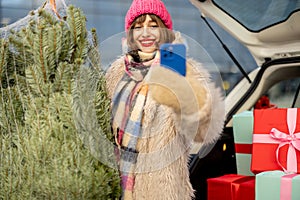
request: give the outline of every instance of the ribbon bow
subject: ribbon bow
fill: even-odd
[[[292,109],[287,109],[287,122],[289,133],[289,134],[280,131],[275,128],[272,128],[270,134],[272,138],[279,141],[279,143],[278,147],[276,151],[276,159],[278,163],[282,168],[285,172],[289,172],[296,173],[297,171],[297,161],[296,150],[300,151],[300,131],[299,133],[295,133],[297,117],[297,109],[295,108],[290,108]],[[281,163],[279,161],[279,152],[280,148],[287,144],[289,145],[287,155],[287,168],[285,169]]]

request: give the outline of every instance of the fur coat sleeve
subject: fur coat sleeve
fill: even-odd
[[[223,130],[225,115],[225,107],[224,98],[221,89],[216,87],[214,83],[211,79],[209,74],[203,67],[200,63],[191,59],[188,61],[192,67],[192,73],[188,74],[187,77],[192,87],[197,99],[199,107],[198,113],[192,121],[199,119],[199,124],[197,133],[194,139],[195,142],[201,142],[204,144],[208,144],[213,142],[218,139]],[[187,117],[190,118],[194,116],[192,115]]]
[[[146,82],[149,83],[150,93],[154,99],[159,103],[170,107],[174,109],[177,127],[180,133],[184,134],[188,139],[205,144],[211,143],[218,139],[222,131],[225,111],[224,102],[220,89],[216,88],[211,80],[208,72],[204,69],[200,63],[192,59],[187,59],[187,66],[186,77],[181,76],[170,70],[160,66],[150,69]]]

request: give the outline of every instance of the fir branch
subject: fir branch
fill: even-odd
[[[82,12],[79,8],[75,8],[74,6],[70,6],[68,10],[68,14],[67,23],[69,24],[71,32],[71,38],[73,42],[73,46],[74,50],[71,60],[75,60],[78,58],[82,58],[86,56],[87,48],[86,50],[87,45],[87,41],[86,39],[87,35],[86,24],[86,19]]]
[[[75,10],[74,6],[70,6],[68,10],[67,11],[68,18],[67,19],[67,23],[69,24],[71,32],[71,39],[73,43],[72,44],[72,45],[74,49],[74,51],[71,57],[71,60],[74,60],[75,58],[75,54],[77,46],[77,32],[75,18],[74,13],[75,13],[74,9]]]
[[[63,22],[60,22],[59,25],[60,28],[59,31],[60,34],[58,38],[60,38],[61,39],[58,44],[61,45],[58,47],[62,50],[61,51],[60,55],[59,60],[64,61],[70,62],[71,64],[71,58],[74,51],[73,47],[71,44],[71,35],[69,27]]]
[[[26,72],[27,84],[29,89],[32,93],[37,95],[38,94],[37,92],[39,92],[40,95],[44,96],[46,94],[43,91],[42,86],[43,82],[41,77],[40,77],[38,72],[39,68],[39,67],[35,65],[32,65],[27,67]]]
[[[37,26],[38,32],[37,30],[38,35],[38,39],[35,43],[37,49],[37,53],[38,59],[37,57],[38,62],[37,63],[39,64],[42,71],[43,77],[43,81],[45,84],[47,80],[46,65],[45,67],[44,52],[44,36],[43,32],[44,28],[43,25],[39,24]]]
[[[27,29],[29,28],[21,30],[22,34],[20,34],[20,40],[21,40],[23,45],[22,46],[19,51],[19,54],[16,55],[17,59],[16,58],[17,62],[16,65],[22,66],[22,71],[27,67],[25,66],[32,64],[33,62],[33,57],[34,53],[32,52],[33,42],[34,37],[30,29]]]
[[[3,71],[5,70],[3,70],[6,65],[7,60],[6,62],[7,56],[8,46],[7,42],[3,39],[0,39],[0,46],[1,44],[0,48],[1,46],[0,51],[0,86],[2,89],[2,83]]]
[[[59,36],[63,33],[61,33],[62,30],[60,25],[59,23],[57,24],[53,27],[53,50],[55,51],[54,54],[55,56],[54,57],[55,65],[57,66],[59,64],[59,60],[62,49],[62,38]],[[67,32],[66,34],[68,34]],[[53,70],[52,68],[51,70]]]
[[[34,21],[30,21],[29,24],[30,25],[26,28],[25,35],[26,40],[25,40],[27,43],[26,42],[27,46],[32,47],[33,47],[34,43],[33,44],[34,28],[32,28],[36,25]]]
[[[66,73],[67,67],[69,67],[69,65],[65,62],[61,62],[63,63],[59,63],[59,65],[56,71],[55,75],[55,79],[53,83],[54,87],[54,91],[57,91],[58,92],[62,90],[63,80],[64,76]]]
[[[55,77],[52,77],[54,74],[57,67],[58,61],[56,53],[57,53],[57,31],[55,26],[47,29],[48,35],[47,41],[46,41],[48,45],[47,52],[46,50],[48,64],[49,68],[48,70],[49,72],[49,80],[50,82],[54,80],[52,79]]]
[[[38,14],[39,18],[43,19],[44,25],[55,26],[58,22],[58,21],[55,17],[45,10],[44,9],[40,9],[38,12]]]
[[[93,28],[91,29],[92,37],[92,45],[96,48],[98,49],[99,41],[98,42],[97,32],[95,28]]]

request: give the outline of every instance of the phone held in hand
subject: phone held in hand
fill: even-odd
[[[165,43],[160,46],[161,59],[160,57],[160,65],[163,67],[165,67],[174,71],[178,73],[183,76],[187,75],[186,74],[186,48],[184,44],[177,44]]]

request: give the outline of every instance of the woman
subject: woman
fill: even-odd
[[[224,112],[222,95],[212,84],[206,71],[202,68],[201,64],[191,59],[187,60],[186,76],[182,76],[166,68],[159,66],[160,59],[159,46],[164,43],[180,43],[182,39],[172,31],[172,22],[170,14],[160,0],[134,0],[125,17],[125,27],[129,52],[118,59],[113,63],[106,73],[107,89],[112,101],[112,126],[120,153],[119,164],[123,190],[122,199],[170,199],[179,200],[192,199],[195,194],[189,180],[188,162],[189,158],[189,152],[192,141],[197,142],[210,143],[218,138],[223,127]]]

